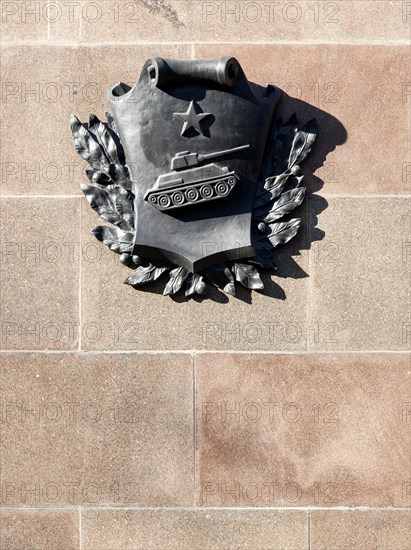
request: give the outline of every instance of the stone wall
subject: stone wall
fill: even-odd
[[[409,131],[411,87],[409,46],[411,2],[399,0],[282,1],[126,0],[1,1],[1,268],[0,311],[1,549],[111,550],[140,549],[337,550],[380,549],[401,550],[410,547],[411,461],[411,393],[409,347],[411,338],[410,287],[411,245],[409,207],[411,172]],[[280,110],[283,117],[296,111],[303,122],[316,115],[320,131],[315,151],[305,167],[308,192],[301,235],[280,252],[279,270],[263,293],[240,291],[238,299],[214,293],[205,301],[162,297],[162,285],[141,292],[122,284],[129,271],[89,233],[99,222],[79,190],[86,168],[74,151],[68,124],[71,111],[84,120],[91,111],[102,117],[108,108],[106,90],[118,80],[133,84],[148,56],[196,59],[236,55],[250,80],[278,85],[286,94]]]

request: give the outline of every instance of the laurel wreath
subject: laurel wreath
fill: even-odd
[[[106,122],[101,122],[95,114],[90,115],[88,124],[82,124],[76,116],[71,116],[71,126],[75,147],[80,156],[90,164],[91,169],[85,171],[90,182],[81,187],[91,207],[100,217],[115,227],[99,226],[92,230],[95,237],[113,251],[120,255],[120,262],[135,270],[124,282],[137,288],[157,280],[166,272],[168,276],[163,295],[174,295],[184,288],[186,297],[206,294],[211,283],[232,296],[236,295],[236,281],[248,289],[259,290],[265,288],[258,269],[271,270],[277,269],[274,258],[275,248],[288,242],[297,234],[301,224],[300,218],[286,219],[289,214],[304,201],[305,188],[300,186],[304,178],[301,174],[301,164],[311,151],[317,135],[316,122],[314,118],[300,128],[295,114],[284,124],[281,119],[274,121],[254,201],[252,216],[252,240],[255,256],[238,262],[228,262],[211,267],[198,274],[191,273],[186,269],[171,263],[148,260],[132,254],[136,229],[135,225],[133,183],[113,117],[106,112]]]

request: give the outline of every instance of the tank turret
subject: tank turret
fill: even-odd
[[[187,151],[179,152],[172,158],[171,165],[172,172],[159,176],[153,189],[149,190],[144,197],[147,202],[159,210],[164,211],[179,208],[198,203],[203,203],[224,198],[229,195],[237,183],[239,177],[234,171],[230,171],[227,166],[219,166],[213,163],[201,166],[209,160],[245,150],[250,148],[249,144],[231,149],[207,154],[193,153]]]

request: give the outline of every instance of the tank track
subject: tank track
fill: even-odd
[[[195,204],[200,204],[223,198],[229,195],[239,179],[238,175],[234,171],[229,173],[197,182],[181,184],[168,189],[156,190],[148,191],[145,197],[145,200],[160,211],[166,211]]]

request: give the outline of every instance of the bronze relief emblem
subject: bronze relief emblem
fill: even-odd
[[[264,287],[260,274],[261,269],[275,269],[275,248],[286,243],[297,234],[301,221],[290,213],[304,201],[305,191],[301,184],[300,166],[310,152],[316,137],[315,119],[300,127],[294,115],[285,123],[273,117],[282,92],[272,86],[263,87],[248,80],[236,58],[225,57],[216,60],[192,61],[149,59],[144,66],[139,80],[132,88],[120,82],[108,93],[111,112],[104,123],[93,114],[84,125],[73,115],[71,124],[76,150],[92,167],[86,171],[89,181],[82,189],[92,208],[106,221],[114,226],[98,226],[92,231],[97,238],[120,256],[120,261],[134,270],[124,282],[137,288],[165,276],[164,295],[173,295],[182,290],[187,297],[206,294],[208,285],[212,284],[235,296],[237,282],[248,288],[258,290]]]

